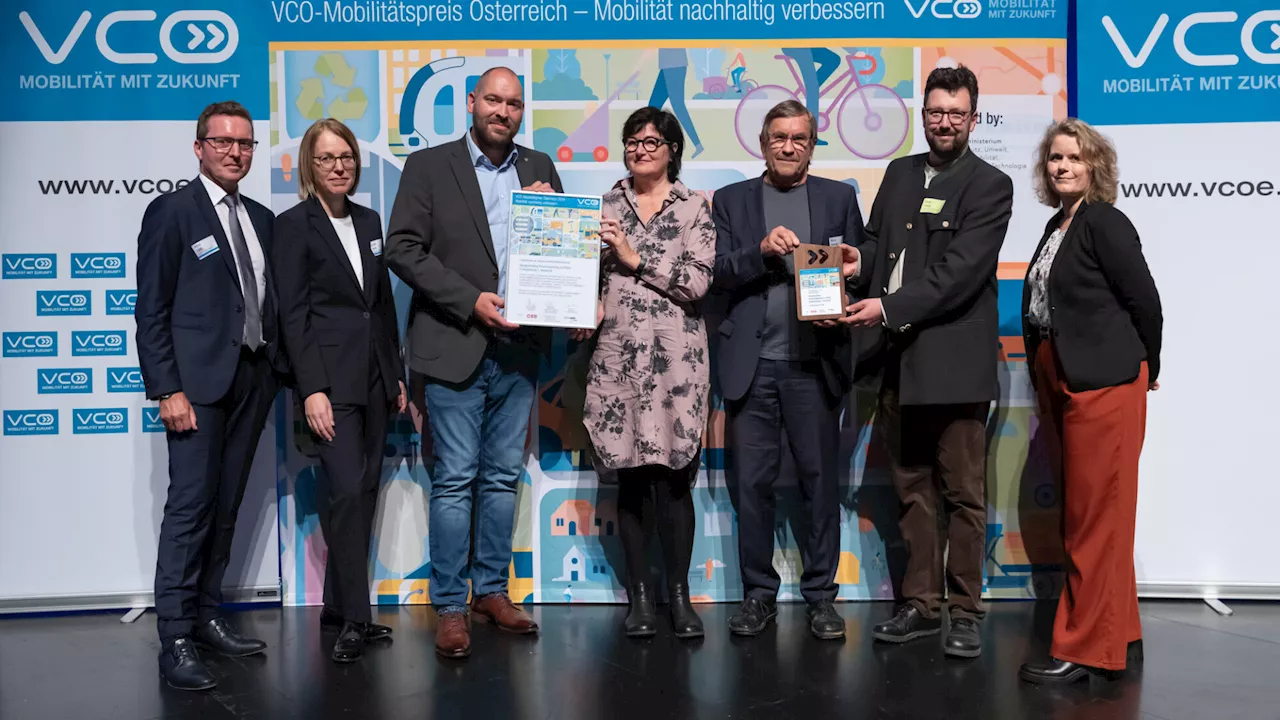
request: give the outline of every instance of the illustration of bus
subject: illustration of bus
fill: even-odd
[[[523,57],[505,56],[454,56],[432,61],[414,73],[407,83],[399,115],[399,130],[405,146],[410,150],[434,146],[457,139],[462,132],[470,128],[470,116],[467,111],[467,96],[475,87],[481,74],[494,67],[509,67],[524,83]],[[530,144],[526,130],[523,125],[515,141],[523,144]]]

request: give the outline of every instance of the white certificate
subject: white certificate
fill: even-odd
[[[817,267],[798,270],[799,280],[798,290],[799,302],[799,314],[801,318],[838,316],[843,314],[842,293],[840,269],[836,267]]]
[[[519,325],[570,328],[595,328],[598,299],[601,244],[599,233],[603,198],[596,196],[516,192],[511,195],[506,292],[504,314],[506,321]]]

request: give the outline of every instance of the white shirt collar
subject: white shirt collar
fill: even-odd
[[[208,194],[213,205],[217,207],[228,194],[224,189],[212,180],[200,172],[199,177],[203,184]],[[237,202],[239,199],[237,192]]]

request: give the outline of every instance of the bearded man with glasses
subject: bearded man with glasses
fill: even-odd
[[[858,378],[882,376],[877,423],[887,446],[892,478],[901,503],[900,528],[909,556],[901,586],[901,602],[895,617],[874,627],[873,636],[882,642],[901,643],[941,633],[944,568],[950,620],[945,654],[970,659],[981,654],[979,624],[986,611],[981,599],[986,532],[986,463],[985,426],[991,402],[999,397],[998,362],[997,262],[1010,217],[1013,192],[1011,178],[969,151],[968,138],[977,125],[978,84],[973,72],[962,66],[936,69],[927,78],[922,115],[929,152],[898,159],[890,163],[872,207],[858,281],[869,297],[850,306],[843,322],[854,327]]]
[[[270,267],[273,215],[268,208],[239,194],[239,182],[248,174],[257,144],[249,112],[236,102],[210,104],[198,118],[193,149],[201,170],[198,178],[175,192],[159,196],[145,210],[138,239],[136,325],[138,355],[147,398],[158,402],[169,452],[169,483],[156,560],[155,605],[161,645],[160,673],[171,687],[187,690],[210,689],[217,683],[196,652],[196,643],[232,658],[260,653],[267,647],[263,641],[241,637],[221,616],[222,582],[228,562],[239,507],[261,431],[289,364],[279,342],[275,283]]]

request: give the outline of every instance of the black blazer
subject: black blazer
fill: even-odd
[[[1159,375],[1163,317],[1158,292],[1142,252],[1139,235],[1127,217],[1110,203],[1081,204],[1057,251],[1047,280],[1053,342],[1068,388],[1075,393],[1128,383],[1138,377],[1142,360],[1147,360],[1149,381],[1154,382]],[[1030,323],[1029,309],[1032,286],[1028,280],[1024,288],[1022,304],[1023,329],[1028,361],[1034,362],[1041,335]],[[1044,235],[1028,267],[1033,267],[1049,236],[1061,224],[1062,210],[1047,223]]]
[[[316,392],[326,392],[332,404],[367,405],[373,372],[379,372],[388,400],[396,399],[404,373],[400,353],[396,312],[388,271],[382,259],[382,225],[377,212],[347,200],[347,205],[356,233],[363,272],[363,291],[337,234],[319,199],[313,197],[294,206],[276,218],[275,266],[277,270],[285,346],[293,367],[301,400]]]
[[[934,179],[927,191],[923,185],[927,153],[897,159],[889,165],[872,207],[868,228],[868,242],[861,250],[860,282],[866,286],[868,297],[881,298],[887,326],[855,330],[859,378],[880,372],[884,362],[898,355],[885,352],[890,342],[900,350],[900,399],[906,405],[990,402],[998,398],[998,349],[997,264],[1012,210],[1013,188],[1011,178],[969,150],[947,173]],[[888,283],[893,266],[905,248],[906,256],[901,289],[889,296]],[[938,212],[921,212],[926,198],[943,202]]]
[[[464,138],[411,154],[406,162],[388,226],[387,265],[414,290],[407,331],[409,365],[413,370],[447,382],[461,382],[467,379],[479,364],[490,340],[490,331],[473,317],[475,303],[481,292],[497,292],[499,271],[482,195]],[[519,145],[516,169],[521,188],[539,181],[548,182],[556,192],[564,191],[555,167],[548,155]],[[535,330],[543,349],[549,347],[550,330]]]
[[[712,213],[717,232],[714,284],[718,299],[728,304],[720,324],[716,360],[720,391],[727,400],[737,400],[746,394],[754,378],[761,347],[768,288],[766,263],[760,252],[760,243],[771,229],[765,227],[763,203],[763,176],[730,185],[717,191],[712,201]],[[810,175],[806,181],[811,224],[810,237],[813,244],[829,244],[832,238],[841,237],[844,244],[857,245],[863,241],[863,223],[854,188],[848,184]],[[851,356],[848,330],[842,327],[834,329],[814,328],[815,354],[821,362],[827,389],[834,396],[842,396],[851,387]]]
[[[198,177],[177,191],[156,197],[145,210],[138,239],[137,265],[136,344],[147,397],[153,399],[168,393],[183,392],[191,403],[214,404],[230,390],[239,360],[244,328],[244,309],[238,269],[227,238],[204,184]],[[271,265],[273,215],[267,207],[240,195],[264,255],[266,290],[261,310],[265,352],[276,373],[288,373],[288,363],[278,338],[276,282]],[[200,259],[192,246],[212,236],[219,250]]]

